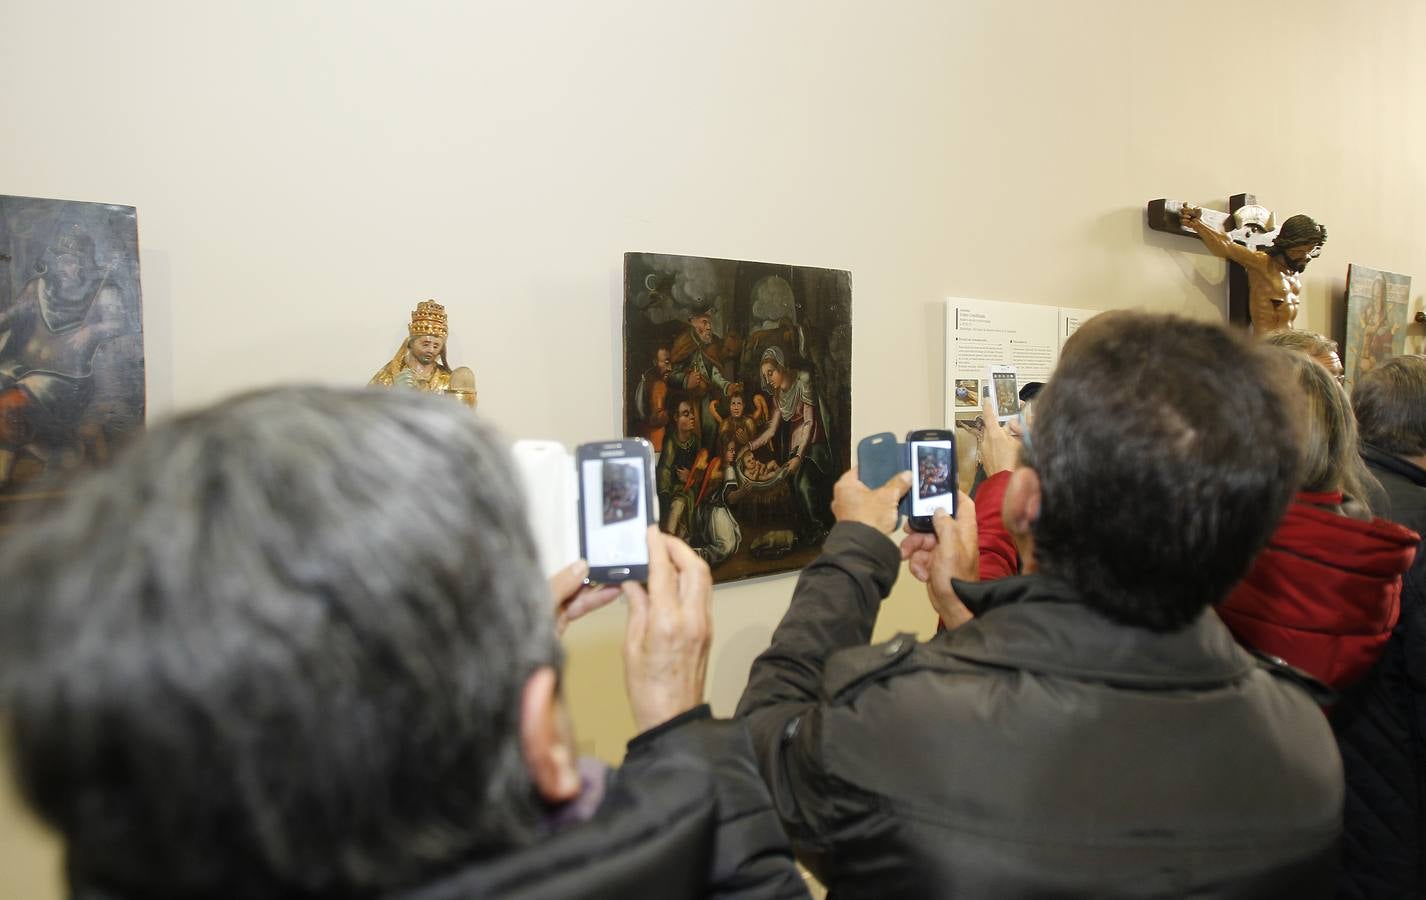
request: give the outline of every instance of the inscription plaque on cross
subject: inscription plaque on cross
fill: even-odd
[[[1274,214],[1257,203],[1253,195],[1244,193],[1231,196],[1228,213],[1196,207],[1181,201],[1158,199],[1147,204],[1148,227],[1171,234],[1200,238],[1209,251],[1229,262],[1228,321],[1248,326],[1259,335],[1293,326],[1301,299],[1301,274],[1308,263],[1319,255],[1326,238],[1326,230],[1305,214],[1292,216],[1277,229]]]

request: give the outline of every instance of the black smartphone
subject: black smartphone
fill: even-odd
[[[582,444],[576,450],[576,464],[579,475],[579,530],[580,552],[589,565],[588,583],[615,584],[630,580],[644,582],[648,576],[647,527],[657,522],[652,449],[648,441],[639,438]]]
[[[906,440],[908,466],[914,476],[910,492],[908,520],[912,531],[933,532],[933,515],[936,508],[943,508],[954,517],[956,510],[957,475],[954,431],[947,429],[921,429],[908,433]]]

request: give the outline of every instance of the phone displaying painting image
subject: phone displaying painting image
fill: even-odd
[[[590,568],[589,581],[597,583],[616,583],[627,580],[646,581],[648,560],[646,528],[656,520],[652,497],[652,453],[649,443],[641,438],[582,445],[577,450],[577,464],[580,475],[580,549]]]
[[[955,515],[957,483],[954,433],[950,430],[929,429],[910,432],[906,440],[913,479],[910,495],[910,524],[913,531],[933,531],[932,520],[936,509],[945,509],[950,515]]]
[[[1018,379],[1016,369],[1010,366],[991,366],[989,370],[989,396],[994,406],[997,418],[1002,424],[1019,413],[1020,405]]]

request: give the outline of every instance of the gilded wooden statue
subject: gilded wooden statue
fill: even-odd
[[[412,313],[407,337],[391,360],[371,378],[369,385],[445,394],[457,398],[471,408],[476,407],[477,397],[473,371],[466,367],[451,368],[446,357],[446,344],[449,332],[447,315],[443,306],[433,300],[423,300]]]

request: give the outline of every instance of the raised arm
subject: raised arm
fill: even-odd
[[[838,523],[826,541],[821,555],[804,569],[798,581],[789,610],[774,633],[771,647],[754,662],[750,681],[739,706],[740,717],[773,707],[815,703],[820,697],[822,674],[827,657],[839,649],[868,644],[881,601],[889,592],[899,572],[900,559],[896,545],[883,536],[896,525],[898,501],[910,486],[910,472],[902,472],[874,491],[860,483],[855,468],[842,476],[834,487],[833,511]]]
[[[853,470],[836,483],[833,506],[838,522],[825,541],[822,554],[802,571],[787,613],[774,633],[770,647],[755,660],[736,715],[746,723],[782,822],[807,863],[817,872],[816,857],[826,852],[825,839],[842,821],[868,813],[859,796],[832,796],[825,791],[825,762],[820,741],[821,724],[828,709],[824,681],[830,658],[838,651],[868,645],[880,604],[892,587],[900,568],[897,547],[883,535],[895,526],[897,503],[910,485],[910,472],[903,472],[875,491],[863,486]]]
[[[780,407],[775,406],[773,410],[772,415],[762,433],[749,444],[749,450],[756,450],[766,445],[774,436],[781,421],[781,411]]]
[[[809,395],[805,395],[800,414],[800,423],[790,436],[788,454],[790,459],[800,460],[806,452],[814,430],[814,409]]]
[[[765,900],[808,897],[765,783],[759,778],[753,746],[742,722],[714,722],[703,699],[712,629],[711,605],[712,581],[708,565],[685,544],[652,528],[648,529],[649,560],[647,588],[631,581],[621,586],[630,603],[624,650],[626,686],[634,719],[641,732],[629,745],[625,774],[655,767],[682,754],[706,761],[712,774],[717,823],[707,896],[719,900]]]
[[[1205,245],[1213,254],[1249,268],[1257,269],[1262,266],[1262,254],[1235,243],[1224,233],[1202,220],[1202,209],[1184,203],[1180,213],[1180,220],[1184,226],[1189,228],[1198,234]]]

